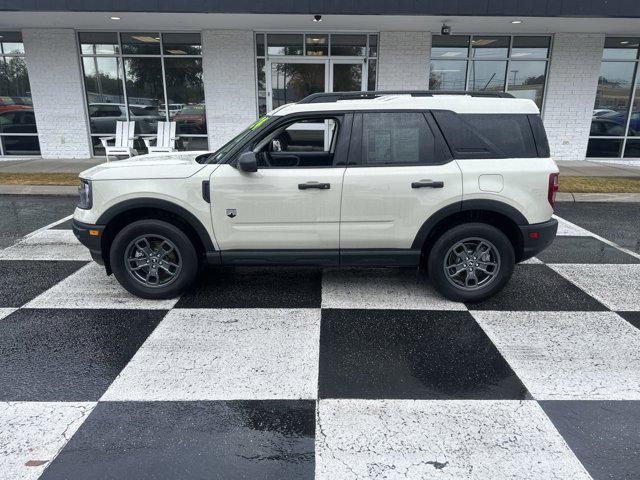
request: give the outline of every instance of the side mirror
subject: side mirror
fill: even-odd
[[[258,168],[257,167],[257,160],[256,156],[254,152],[248,151],[250,152],[245,152],[241,154],[238,158],[237,164],[240,171],[249,173],[253,172],[257,172]]]

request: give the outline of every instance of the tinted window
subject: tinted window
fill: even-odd
[[[537,152],[530,125],[526,115],[516,114],[461,114],[462,119],[486,140],[507,156],[517,158],[537,157]]]
[[[435,139],[422,113],[402,112],[404,113],[387,112],[389,113],[364,113],[362,128],[363,133],[362,148],[362,158],[363,164],[374,165],[434,163],[435,157]]]

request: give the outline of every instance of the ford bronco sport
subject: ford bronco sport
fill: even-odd
[[[480,301],[500,290],[510,278],[515,264],[531,257],[549,245],[556,235],[557,221],[552,218],[559,171],[551,157],[539,111],[533,101],[501,93],[365,92],[314,94],[297,103],[283,106],[263,117],[213,153],[184,152],[134,158],[96,166],[80,174],[80,200],[74,215],[73,231],[95,259],[129,291],[143,298],[176,297],[193,282],[201,266],[209,265],[410,266],[426,269],[435,288],[450,300]]]

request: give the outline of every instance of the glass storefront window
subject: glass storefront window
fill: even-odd
[[[145,153],[146,149],[142,137],[156,135],[158,121],[175,121],[178,140],[175,147],[180,150],[207,150],[206,115],[202,74],[201,40],[199,33],[150,33],[80,32],[78,38],[80,43],[86,95],[94,155],[105,155],[98,137],[114,135],[117,121],[135,121],[136,147],[139,153]],[[122,53],[118,53],[120,44]]]
[[[0,32],[0,155],[40,155],[40,149],[28,75],[24,55],[24,49],[20,32]]]
[[[598,85],[594,107],[587,153],[588,157],[604,158],[608,157],[639,158],[638,142],[634,137],[640,136],[640,88],[639,69],[640,37],[608,37],[605,41]]]
[[[267,51],[268,55],[303,55],[303,34],[267,34]]]
[[[506,91],[517,97],[531,99],[542,109],[547,67],[550,49],[551,36],[513,36],[433,35],[432,41],[429,88],[434,90],[479,91]]]
[[[367,35],[338,34],[331,34],[331,55],[336,56],[365,56],[367,43]]]
[[[465,90],[466,84],[466,78],[467,62],[454,60],[431,60],[430,81],[430,88],[434,90]]]
[[[306,55],[313,56],[327,56],[329,52],[329,36],[326,34],[309,34],[305,36],[305,42],[306,46],[305,51]]]

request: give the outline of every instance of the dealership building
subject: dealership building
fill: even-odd
[[[315,92],[370,90],[455,90],[504,92],[533,100],[540,107],[554,158],[563,160],[602,159],[622,161],[640,160],[640,0],[561,0],[385,1],[197,0],[0,0],[0,159],[30,157],[82,159],[105,155],[99,138],[113,136],[117,121],[135,121],[136,149],[145,152],[143,137],[155,135],[158,121],[176,121],[179,150],[215,149],[267,111]]]

